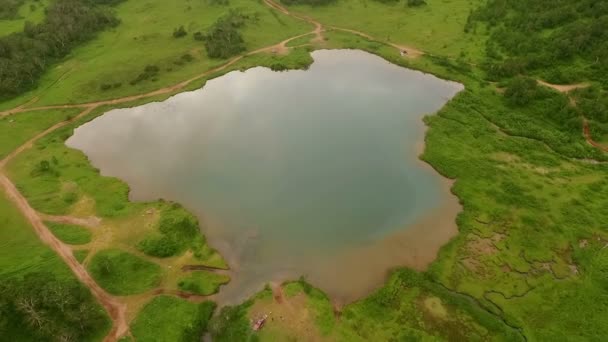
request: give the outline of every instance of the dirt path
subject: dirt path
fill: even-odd
[[[13,158],[25,150],[30,148],[33,146],[34,142],[50,133],[55,130],[65,126],[82,117],[88,114],[97,107],[96,106],[88,105],[83,107],[87,108],[86,109],[70,120],[67,120],[56,124],[42,132],[38,134],[16,149],[6,156],[4,159],[0,160],[0,169],[4,168]]]
[[[400,45],[388,42],[384,42],[379,40],[372,36],[363,32],[351,29],[344,28],[340,27],[332,26],[330,28],[334,30],[346,32],[357,35],[372,41],[383,43],[387,44],[397,49],[401,52],[404,52],[404,57],[411,58],[417,58],[426,54],[422,51],[408,46]]]
[[[99,217],[93,216],[85,218],[76,217],[68,216],[57,216],[49,215],[41,213],[38,213],[42,220],[45,221],[63,224],[68,224],[86,227],[89,228],[96,228],[100,226],[102,220]]]
[[[588,121],[586,118],[583,118],[583,134],[587,142],[591,145],[605,152],[608,152],[608,146],[605,146],[597,142],[592,138]]]
[[[96,283],[81,264],[76,259],[73,255],[71,249],[56,238],[44,224],[41,218],[20,193],[12,182],[2,173],[0,173],[0,183],[7,194],[10,200],[14,202],[30,223],[41,240],[52,248],[63,260],[82,283],[90,289],[92,294],[107,311],[113,323],[112,329],[103,341],[111,342],[116,341],[128,331],[128,325],[126,319],[126,305],[122,303],[117,299],[106,292]]]
[[[576,102],[573,97],[568,94],[570,92],[574,90],[587,88],[591,85],[588,83],[582,83],[567,85],[558,85],[549,83],[541,80],[536,80],[539,84],[553,89],[561,93],[566,94],[569,98],[572,106],[576,107]],[[608,146],[605,146],[593,140],[590,129],[588,121],[582,113],[583,125],[583,135],[588,144],[605,152],[608,152]]]
[[[541,85],[551,88],[559,92],[563,93],[567,93],[577,89],[581,89],[586,88],[590,86],[590,84],[586,83],[573,84],[569,85],[558,85],[549,83],[541,80],[537,80],[537,82]]]

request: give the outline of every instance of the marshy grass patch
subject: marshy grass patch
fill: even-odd
[[[207,329],[208,322],[210,319],[215,308],[215,303],[207,301],[200,303],[194,303],[175,297],[162,295],[154,298],[146,304],[131,323],[131,332],[134,338],[138,341],[148,342],[163,341],[198,341]]]
[[[49,222],[44,223],[58,239],[65,243],[72,245],[82,245],[91,242],[92,238],[92,234],[90,230],[84,227],[79,226],[75,225]]]
[[[129,295],[142,293],[157,287],[160,283],[162,276],[162,271],[160,266],[154,263],[145,260],[135,255],[116,249],[107,249],[96,253],[92,258],[87,268],[91,275],[97,282],[102,287],[110,293],[117,295]]]

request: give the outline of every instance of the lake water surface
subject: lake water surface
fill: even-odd
[[[224,255],[233,269],[233,281],[221,291],[219,297],[229,303],[241,300],[267,283],[305,274],[310,281],[340,300],[349,301],[380,285],[387,269],[404,264],[420,268],[432,260],[438,248],[454,234],[457,203],[449,193],[449,183],[417,158],[424,136],[423,115],[437,111],[463,87],[459,84],[441,80],[433,76],[399,67],[368,53],[350,50],[325,50],[312,53],[315,61],[308,71],[274,72],[262,67],[240,72],[234,72],[210,81],[200,90],[179,94],[165,101],[128,109],[113,110],[76,130],[68,145],[84,151],[102,174],[119,177],[131,186],[133,200],[170,199],[181,203],[198,215],[210,243]]]

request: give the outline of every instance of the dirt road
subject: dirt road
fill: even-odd
[[[577,89],[581,89],[589,87],[589,83],[583,83],[567,85],[562,85],[552,84],[541,80],[537,80],[537,82],[541,85],[551,88],[559,92],[563,93],[567,93]]]
[[[113,323],[111,332],[106,336],[105,341],[111,342],[117,340],[122,336],[126,334],[128,330],[128,324],[126,320],[126,306],[117,299],[104,291],[92,278],[81,264],[73,256],[71,248],[65,245],[54,236],[44,224],[41,218],[20,193],[12,182],[2,173],[0,173],[0,183],[11,201],[13,201],[30,223],[41,240],[55,251],[69,267],[79,280],[90,289],[92,294],[107,311]]]

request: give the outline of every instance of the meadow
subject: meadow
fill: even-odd
[[[45,11],[48,1],[44,0],[30,0],[28,1],[24,1],[18,8],[16,15],[3,18],[0,15],[0,36],[4,36],[16,32],[21,31],[26,21],[33,23],[39,23],[45,18]],[[0,2],[0,4],[5,5],[4,3]]]
[[[200,303],[192,303],[178,298],[167,296],[160,296],[155,298],[144,306],[137,318],[132,322],[131,329],[135,341],[195,341],[200,340],[201,333],[206,331],[209,320],[215,308],[215,303],[208,301]]]
[[[55,236],[65,243],[73,245],[82,245],[91,242],[92,234],[87,228],[75,225],[50,222],[46,222],[46,224]]]

